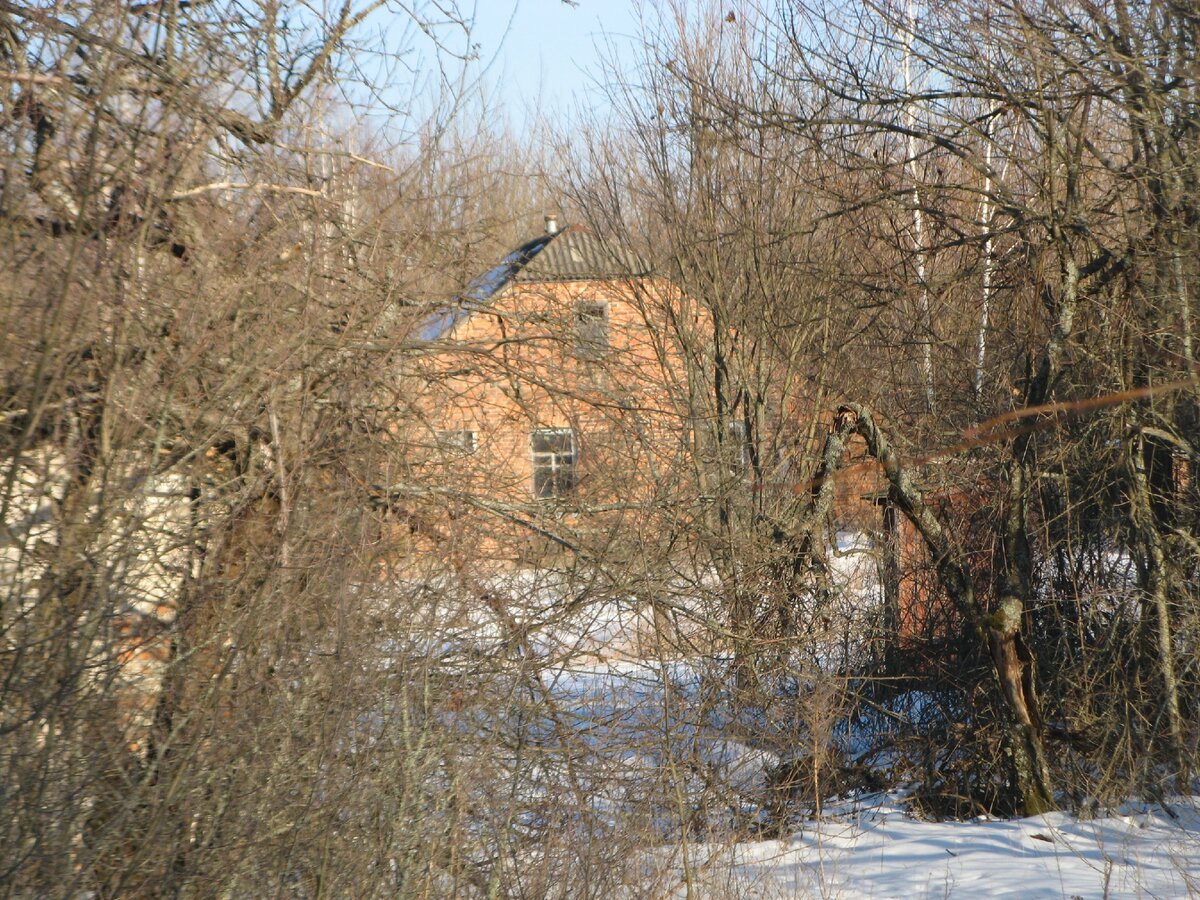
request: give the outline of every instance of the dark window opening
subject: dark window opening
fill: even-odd
[[[573,429],[538,429],[531,434],[533,469],[533,484],[534,496],[538,498],[553,498],[567,495],[577,484],[576,458],[577,454],[575,435]]]
[[[609,309],[607,304],[602,302],[580,301],[574,305],[574,321],[577,355],[586,358],[593,358],[603,355],[609,348]]]
[[[750,468],[751,462],[751,447],[745,421],[729,421],[727,425],[727,432],[729,439],[729,457],[731,461],[731,468],[735,473],[744,472]]]
[[[439,451],[447,455],[468,455],[474,453],[477,448],[477,439],[476,432],[469,430],[443,430],[436,433],[436,445]]]

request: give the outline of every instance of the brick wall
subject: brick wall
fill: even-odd
[[[420,523],[430,540],[421,544],[425,550],[461,543],[465,552],[507,559],[554,551],[553,541],[504,522],[504,517],[470,508],[467,494],[514,511],[523,508],[544,519],[604,531],[621,512],[607,508],[625,504],[642,507],[640,523],[624,517],[625,528],[646,527],[645,516],[661,501],[697,493],[695,454],[699,432],[714,426],[695,415],[688,396],[688,351],[694,365],[704,365],[707,321],[665,283],[642,279],[634,281],[587,281],[513,284],[456,328],[445,351],[429,357],[420,387],[421,422],[406,435],[423,482],[442,486],[447,498],[435,521]],[[542,428],[571,428],[578,435],[578,487],[562,502],[535,502],[531,431]],[[884,488],[882,477],[860,442],[852,444],[846,469],[838,476],[836,514],[838,528],[874,532],[880,528],[880,507],[867,496]],[[608,351],[602,354],[580,352],[575,317],[577,303],[606,303],[608,312]],[[474,431],[478,443],[472,454],[438,449],[437,431]],[[756,490],[794,493],[805,488],[794,471],[782,482],[754,486]],[[582,505],[603,510],[582,520],[575,509]],[[491,541],[463,534],[473,529],[491,530]],[[820,458],[820,446],[805,449],[805,456]],[[799,409],[792,416],[797,422],[812,411]]]
[[[492,503],[572,517],[575,506],[611,507],[624,503],[649,503],[655,495],[677,486],[688,467],[693,437],[687,397],[687,376],[682,347],[676,335],[690,323],[680,322],[681,310],[669,291],[651,280],[631,282],[589,281],[515,284],[455,328],[452,347],[430,358],[422,381],[421,422],[406,438],[417,450],[421,479],[441,485],[450,495],[472,493]],[[537,429],[571,429],[576,436],[578,486],[560,501],[535,502],[531,433]],[[608,340],[604,351],[580,342],[576,308],[578,303],[606,304]],[[474,431],[477,445],[471,454],[437,448],[437,431]],[[517,537],[501,527],[497,537]]]

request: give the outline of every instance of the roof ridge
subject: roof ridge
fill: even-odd
[[[552,233],[543,233],[521,244],[505,256],[500,263],[470,281],[453,303],[438,310],[425,320],[418,332],[422,340],[435,340],[446,335],[460,322],[482,307],[509,284],[520,281],[525,283],[612,280],[641,277],[649,274],[649,268],[639,257],[623,248],[613,249],[583,224],[566,225]],[[569,236],[565,243],[555,240],[564,234]]]

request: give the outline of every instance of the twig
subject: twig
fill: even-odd
[[[297,194],[315,197],[325,197],[324,193],[320,190],[296,186],[267,183],[254,183],[223,181],[199,186],[173,194],[167,199],[172,202],[187,199],[206,193],[224,190],[241,190],[259,193],[269,192]]]

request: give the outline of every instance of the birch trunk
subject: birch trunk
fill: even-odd
[[[919,342],[921,349],[921,369],[927,411],[932,412],[935,406],[934,375],[932,356],[932,325],[926,267],[926,248],[925,226],[916,165],[917,143],[916,135],[917,120],[912,99],[912,74],[911,69],[912,45],[916,24],[916,18],[913,0],[908,0],[906,29],[904,33],[903,72],[905,97],[906,145],[906,168],[912,186],[910,192],[914,218],[915,262],[919,291],[918,296]]]

